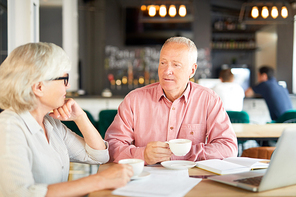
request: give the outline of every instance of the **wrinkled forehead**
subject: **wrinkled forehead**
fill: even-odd
[[[189,50],[189,46],[184,43],[172,42],[167,42],[169,43],[165,43],[162,48],[162,49],[167,48],[182,48],[184,51],[185,49]]]
[[[165,55],[165,54],[168,55],[173,55],[172,53],[176,54],[174,55],[182,54],[184,55],[189,52],[189,49],[187,45],[182,43],[167,43],[167,44],[163,46],[160,52],[160,56]]]

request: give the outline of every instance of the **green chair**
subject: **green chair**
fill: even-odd
[[[274,123],[296,123],[296,109],[292,109],[294,110],[289,110],[287,111],[278,118],[277,120],[271,122]]]
[[[80,136],[83,137],[83,136],[79,129],[75,123],[74,121],[60,121],[65,125],[71,130]],[[93,124],[96,128],[97,124],[90,112],[89,112],[86,110],[84,110],[84,111],[87,115],[92,124]]]
[[[98,117],[99,115],[99,120],[97,126],[98,129],[103,139],[105,138],[105,134],[108,128],[111,124],[113,122],[114,118],[117,113],[117,110],[115,109],[112,109],[108,110],[104,110],[100,111]]]
[[[246,124],[250,123],[250,121],[248,113],[244,111],[226,111],[230,119],[231,123],[246,123]],[[246,140],[238,140],[238,146],[239,150],[238,152],[238,156],[241,155],[241,154],[244,149],[244,144],[248,141]]]
[[[231,123],[250,123],[250,121],[248,113],[245,111],[226,111],[230,119]]]

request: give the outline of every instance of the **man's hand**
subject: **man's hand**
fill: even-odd
[[[170,149],[168,144],[164,142],[160,142],[159,141],[155,142],[152,142],[148,143],[144,151],[144,156],[145,162],[149,165],[155,164],[155,163],[169,160],[172,155],[172,153]]]
[[[245,92],[245,96],[248,97],[254,97],[255,95],[255,94],[252,88],[250,86]]]

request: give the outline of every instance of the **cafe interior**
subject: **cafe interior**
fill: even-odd
[[[158,82],[158,65],[160,50],[166,39],[175,36],[183,36],[192,40],[196,45],[198,50],[197,69],[195,75],[189,80],[212,89],[219,81],[219,72],[225,68],[230,68],[234,74],[235,80],[245,90],[249,87],[257,84],[257,73],[259,66],[268,65],[274,68],[278,83],[288,90],[294,109],[296,109],[296,60],[294,55],[296,47],[294,18],[296,13],[296,0],[159,0],[0,0],[0,23],[1,29],[0,62],[2,63],[10,52],[19,45],[29,42],[52,42],[63,48],[69,56],[72,62],[72,69],[70,73],[70,82],[71,86],[67,91],[67,96],[75,99],[78,104],[83,108],[92,122],[99,131],[103,138],[117,111],[118,107],[124,98],[130,91],[153,83]],[[243,112],[247,115],[243,118],[239,119],[237,114],[228,114],[238,139],[239,149],[239,156],[269,159],[275,149],[276,143],[285,128],[296,127],[296,110],[288,118],[276,123],[272,121],[265,101],[261,96],[249,98],[245,98],[243,102]],[[212,186],[218,191],[224,192],[238,196],[243,194],[247,196],[255,194],[206,180],[203,180],[184,196],[198,196],[202,183],[206,186],[203,191]],[[97,172],[98,166],[72,163],[69,179],[73,180]],[[296,185],[281,189],[277,189],[266,192],[267,196],[295,195]],[[67,126],[80,135],[79,129],[72,122],[64,122]],[[112,196],[111,191],[105,191],[101,193],[94,193],[88,196]],[[274,142],[273,146],[265,147],[260,142],[265,140],[269,140]]]

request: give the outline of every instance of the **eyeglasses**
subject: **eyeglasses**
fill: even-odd
[[[68,86],[69,79],[69,75],[68,72],[66,77],[60,77],[52,79],[53,80],[64,80],[64,85],[67,86]]]

